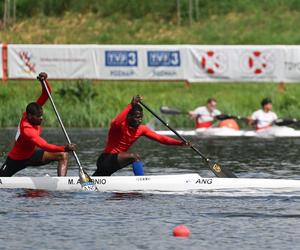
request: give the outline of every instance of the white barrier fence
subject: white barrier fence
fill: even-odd
[[[32,79],[41,71],[47,72],[51,78],[62,79],[97,79],[120,80],[187,80],[192,82],[213,81],[275,81],[296,82],[300,81],[300,46],[233,46],[167,45],[8,45],[7,53],[8,79],[15,79],[21,78]]]

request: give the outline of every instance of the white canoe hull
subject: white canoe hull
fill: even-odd
[[[140,191],[141,192],[153,191],[170,192],[184,192],[203,191],[230,190],[247,191],[264,189],[262,190],[283,191],[300,191],[300,180],[272,179],[237,178],[203,178],[196,174],[183,174],[179,175],[139,176],[123,176],[101,177],[92,177],[99,191],[120,192]],[[78,191],[82,189],[77,176],[69,177],[50,177],[46,176],[44,177],[0,177],[0,188],[14,189],[18,188],[25,189],[40,189],[54,191]]]
[[[191,136],[214,137],[258,137],[262,138],[283,137],[300,137],[300,131],[289,127],[284,127],[286,126],[280,127],[275,126],[270,128],[259,131],[245,130],[239,130],[239,131],[229,128],[223,127],[225,128],[220,128],[216,127],[212,128],[208,128],[189,130],[180,130],[176,131],[181,135],[186,136]],[[167,130],[159,130],[161,131],[155,131],[159,134],[168,135],[174,135],[173,131]]]

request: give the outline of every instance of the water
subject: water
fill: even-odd
[[[300,195],[295,193],[284,195],[274,194],[266,196],[250,196],[236,197],[217,195],[213,193],[176,195],[172,194],[108,193],[60,192],[35,192],[23,190],[0,190],[1,196],[0,216],[1,220],[0,249],[171,249],[300,249]],[[197,142],[204,153],[217,160],[224,166],[231,168],[240,177],[259,177],[300,179],[300,158],[298,154],[300,139],[267,139],[225,138],[223,139],[198,139]],[[213,176],[189,148],[170,147],[164,146],[142,138],[131,150],[140,153],[145,163],[145,173],[150,174],[187,173],[199,172],[202,176]],[[95,162],[104,144],[106,131],[100,130],[78,130],[74,129],[69,131],[71,139],[79,145],[78,154],[86,170],[91,174],[95,169]],[[38,176],[46,174],[56,175],[56,166],[54,164],[37,168],[29,168],[17,174],[19,176],[25,175]],[[0,150],[3,155],[9,150],[15,131],[14,129],[0,130]],[[172,229],[179,224],[184,224],[190,228],[192,237],[185,239],[172,237]],[[64,143],[64,137],[58,129],[44,130],[43,136],[50,142]],[[72,158],[68,175],[77,175],[76,162]],[[133,175],[129,168],[121,171],[117,175]]]

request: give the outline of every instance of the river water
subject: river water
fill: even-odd
[[[285,195],[274,194],[268,195],[223,196],[212,193],[184,194],[164,194],[76,192],[34,192],[26,190],[0,190],[1,197],[0,216],[1,220],[0,249],[235,249],[300,249],[300,195],[296,193]],[[300,157],[299,153],[300,139],[284,138],[278,139],[230,138],[208,139],[190,138],[196,141],[203,153],[219,161],[222,165],[231,168],[239,177],[276,178],[300,179]],[[131,150],[139,153],[145,163],[145,173],[153,174],[199,173],[203,176],[213,176],[203,165],[198,157],[188,148],[163,146],[146,139],[140,139]],[[97,157],[104,145],[107,130],[91,130],[69,129],[71,139],[78,144],[78,155],[88,173],[93,173]],[[10,148],[16,129],[1,129],[0,134],[0,152],[4,161],[4,156]],[[29,168],[18,173],[17,176],[38,176],[48,174],[56,176],[56,165],[50,165],[37,168]],[[52,143],[64,144],[64,138],[59,129],[46,129],[42,136]],[[183,224],[189,227],[192,235],[188,238],[176,238],[172,236],[172,229],[179,224]],[[78,175],[75,161],[71,159],[68,175]],[[132,175],[132,170],[128,168],[117,173],[117,175]]]

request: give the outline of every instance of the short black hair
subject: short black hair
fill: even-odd
[[[261,102],[261,106],[263,107],[268,104],[273,102],[272,101],[270,98],[264,98]]]
[[[207,104],[208,104],[212,102],[216,102],[218,101],[214,98],[210,98],[207,100]]]
[[[128,116],[134,116],[137,112],[141,112],[141,113],[143,112],[143,108],[138,104],[134,104],[133,106],[132,104],[132,107],[128,113]]]
[[[43,109],[42,110],[42,106],[35,102],[31,102],[33,103],[29,103],[26,108],[26,112],[27,116],[28,114],[35,115],[39,114]]]

